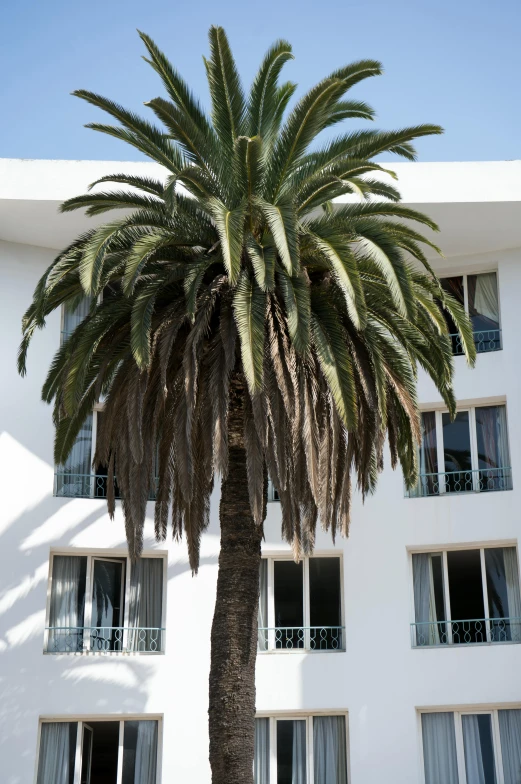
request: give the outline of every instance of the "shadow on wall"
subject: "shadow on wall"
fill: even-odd
[[[0,551],[3,555],[0,573],[0,754],[3,783],[20,784],[32,776],[39,715],[130,713],[147,713],[153,680],[159,670],[157,657],[131,656],[44,655],[43,650],[50,549],[56,547],[126,548],[121,511],[113,524],[108,520],[105,501],[56,499],[52,495],[52,470],[45,471],[42,482],[42,466],[38,465],[36,482],[41,484],[37,492],[27,478],[27,492],[23,495],[23,486],[13,487],[8,495],[11,499],[0,518]],[[186,557],[169,563],[167,580],[191,575]],[[209,640],[209,617],[204,624],[199,617],[194,634],[200,645],[204,637]],[[201,566],[216,566],[217,555],[202,556]],[[2,463],[6,464],[5,433],[0,438]],[[18,463],[15,473],[20,474],[24,467]],[[47,491],[44,495],[41,490],[46,484]],[[8,469],[7,474],[13,475],[14,469]]]

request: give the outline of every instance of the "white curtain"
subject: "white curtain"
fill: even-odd
[[[135,765],[134,784],[156,784],[157,750],[157,739],[158,729],[156,721],[138,721],[138,726]]]
[[[521,710],[499,710],[499,718],[500,736],[503,765],[504,779],[504,784],[521,784]]]
[[[416,645],[436,645],[440,643],[439,626],[436,611],[432,558],[438,556],[427,553],[413,554],[413,571],[415,612],[416,632]]]
[[[508,609],[509,618],[518,620],[510,621],[511,640],[521,642],[521,599],[519,583],[519,578],[517,558],[517,552],[515,547],[503,548],[503,553],[507,593]]]
[[[72,310],[66,306],[64,307],[63,328],[64,337],[67,337],[88,315],[92,300],[92,297],[84,296],[80,301],[76,308]]]
[[[41,726],[37,784],[69,784],[74,770],[74,757],[77,723],[61,722],[44,722]]]
[[[64,464],[56,467],[56,492],[58,496],[88,497],[91,493],[91,461],[93,416],[91,412],[87,417],[79,432],[68,458]]]
[[[422,713],[422,729],[425,776],[425,784],[459,784],[458,774],[454,716],[453,712],[445,712],[441,713]]]
[[[474,308],[477,313],[498,324],[499,324],[499,310],[497,284],[497,277],[495,272],[480,274],[476,276],[476,283],[474,301]],[[470,304],[472,313],[472,302]]]
[[[268,563],[266,558],[261,559],[259,578],[259,588],[260,586],[258,613],[258,651],[266,651],[268,647],[267,615],[267,571]]]
[[[129,639],[128,643],[130,650],[141,651],[162,651],[162,630],[163,558],[140,558],[132,565],[131,576],[129,610],[129,626],[137,631],[129,631]],[[148,627],[150,631],[138,631]]]
[[[255,721],[255,740],[254,763],[254,784],[269,784],[270,778],[270,756],[269,733],[269,718],[257,718]]]
[[[297,720],[293,722],[293,738],[292,761],[292,784],[306,784],[306,720]]]
[[[327,717],[313,717],[313,749],[314,771],[314,784],[347,784],[346,737],[345,718],[341,716]]]
[[[83,647],[83,636],[85,593],[85,586],[83,582],[82,571],[85,560],[85,556],[71,556],[55,555],[53,559],[52,584],[50,604],[49,627],[62,627],[49,630],[48,643],[48,650],[52,652],[81,651]]]
[[[485,772],[483,761],[478,719],[478,715],[464,715],[462,718],[462,724],[464,745],[465,763],[467,784],[486,784]]]

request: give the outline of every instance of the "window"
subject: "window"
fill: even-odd
[[[78,781],[82,784],[95,784],[98,780],[108,784],[156,784],[158,761],[158,720],[141,719],[135,720],[121,720],[43,721],[40,726],[37,784],[74,784]]]
[[[414,647],[482,643],[521,642],[521,601],[517,552],[515,547],[492,547],[425,553],[416,553],[412,555],[414,591],[415,621],[412,625],[412,643]]]
[[[288,558],[266,558],[261,561],[259,612],[259,637],[258,642],[260,651],[277,650],[344,651],[344,629],[342,622],[341,558],[334,556],[319,556],[304,559],[297,564]]]
[[[457,299],[464,307],[470,318],[473,328],[475,346],[478,353],[484,353],[498,350],[502,348],[501,337],[497,275],[496,271],[482,274],[472,275],[463,275],[441,279],[442,288]],[[464,354],[460,336],[452,319],[447,314],[446,318],[452,341],[453,353],[457,355]]]
[[[257,718],[255,732],[254,784],[317,784],[347,784],[347,720],[345,715],[330,715],[332,716],[281,717]]]
[[[163,606],[164,562],[163,557],[142,557],[133,565],[127,557],[108,555],[71,555],[53,554],[52,559],[49,607],[45,649],[47,653],[161,653],[164,649]]]
[[[425,784],[492,784],[518,784],[521,767],[521,709],[477,711],[421,713],[421,722]]]
[[[419,451],[419,478],[417,486],[407,493],[409,497],[423,497],[450,493],[487,492],[512,489],[506,410],[505,405],[484,405],[458,411],[452,422],[448,413],[440,411],[421,412],[422,442]]]

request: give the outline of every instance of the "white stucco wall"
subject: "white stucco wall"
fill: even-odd
[[[162,784],[210,782],[207,754],[207,689],[210,635],[218,557],[217,496],[212,506],[212,524],[202,543],[200,575],[192,579],[183,543],[155,544],[150,523],[144,548],[168,551],[168,570],[165,656],[106,656],[42,655],[50,549],[83,548],[125,553],[123,521],[119,505],[114,523],[108,519],[104,501],[53,498],[52,411],[40,401],[40,390],[48,364],[59,342],[59,315],[51,318],[45,331],[37,335],[30,352],[27,379],[17,377],[16,364],[20,318],[31,297],[35,283],[54,254],[45,247],[2,241],[0,245],[0,288],[3,304],[0,314],[0,479],[3,497],[0,518],[0,778],[3,784],[33,783],[39,717],[150,714],[163,716]],[[438,263],[438,270],[459,272],[498,269],[504,350],[479,356],[475,370],[468,369],[463,358],[455,358],[457,400],[507,399],[513,491],[442,498],[404,499],[401,473],[385,470],[376,493],[363,507],[356,498],[350,539],[337,541],[336,549],[343,552],[343,581],[347,647],[344,653],[262,654],[257,661],[257,709],[263,713],[344,709],[349,714],[350,780],[353,784],[420,784],[421,778],[417,708],[431,706],[521,704],[521,645],[490,645],[434,650],[411,650],[409,623],[413,620],[410,549],[444,545],[517,543],[520,536],[521,456],[519,310],[521,283],[521,242],[509,251],[490,223],[487,253],[451,256]],[[280,538],[280,513],[276,504],[268,505],[265,553],[288,549]],[[446,237],[464,247],[465,239],[451,221],[452,205],[445,205]],[[440,400],[431,384],[421,375],[418,393],[423,404]],[[331,541],[319,532],[316,553],[332,551]],[[71,195],[70,187],[53,187],[51,200]],[[440,202],[417,183],[422,202]],[[18,191],[14,198],[19,214],[31,218],[18,202],[25,195]],[[450,180],[451,163],[444,169],[437,182]],[[473,212],[464,198],[470,232]],[[513,200],[510,169],[506,199]]]

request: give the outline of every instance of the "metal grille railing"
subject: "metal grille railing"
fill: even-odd
[[[410,498],[437,496],[445,494],[451,494],[479,492],[490,492],[508,490],[512,490],[512,472],[510,467],[498,467],[493,468],[437,473],[430,473],[420,474],[417,485],[412,489],[406,492],[406,496]]]
[[[490,330],[478,330],[473,332],[474,341],[477,353],[486,353],[496,351],[502,349],[501,332],[500,328]],[[452,352],[455,356],[464,354],[460,333],[453,333],[449,335],[452,342]]]
[[[58,497],[87,498],[107,498],[107,489],[108,477],[103,475],[89,474],[76,474],[64,472],[56,472],[54,482],[54,495]],[[149,500],[155,500],[156,494],[157,478],[153,483],[149,496]],[[115,498],[121,498],[117,483],[117,477],[114,478],[115,490]]]
[[[162,653],[165,629],[153,627],[54,627],[46,627],[47,635],[47,653]]]
[[[511,642],[521,643],[521,618],[514,617],[510,618],[491,618],[412,623],[411,629],[412,647],[434,647],[444,645],[456,645]]]
[[[341,651],[345,650],[344,641],[344,627],[338,626],[316,626],[312,627],[258,627],[259,650],[263,651],[276,650]]]

